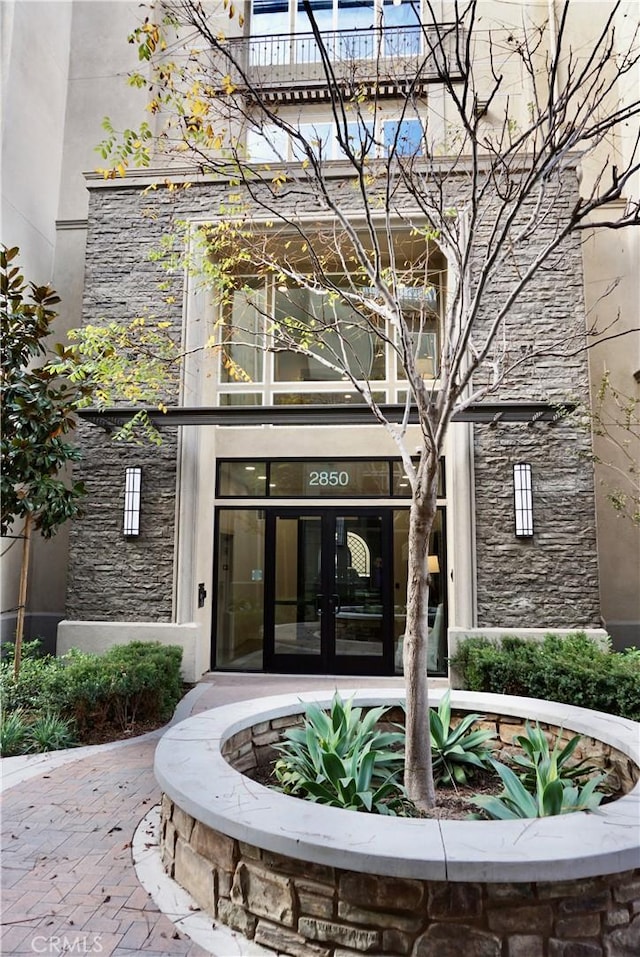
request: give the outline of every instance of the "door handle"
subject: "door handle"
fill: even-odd
[[[323,594],[317,594],[315,600],[315,610],[317,615],[320,616],[321,614],[321,609],[323,598]]]
[[[336,615],[340,612],[341,608],[341,603],[339,594],[333,594],[331,597],[333,607],[333,611]]]

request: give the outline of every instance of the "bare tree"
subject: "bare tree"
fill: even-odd
[[[426,1],[423,21],[397,31],[375,22],[369,30],[322,34],[307,3],[308,35],[246,38],[243,18],[224,2],[233,37],[221,33],[221,10],[192,0],[171,0],[130,36],[151,71],[132,77],[132,84],[147,88],[153,122],[118,138],[109,124],[101,152],[111,163],[104,176],[124,175],[130,165],[160,165],[171,188],[197,179],[228,183],[225,201],[205,227],[190,231],[190,242],[166,254],[172,264],[187,261],[219,299],[225,375],[243,378],[247,349],[264,348],[254,317],[263,316],[267,329],[266,347],[279,355],[297,353],[350,383],[397,445],[411,489],[404,666],[407,686],[406,787],[417,805],[430,808],[435,802],[428,733],[427,664],[430,535],[435,518],[439,462],[452,415],[508,386],[518,398],[528,397],[528,376],[541,360],[570,361],[587,347],[591,333],[580,310],[561,325],[527,323],[517,311],[529,293],[570,256],[579,260],[581,231],[588,227],[620,229],[640,222],[640,204],[629,193],[640,164],[637,36],[631,35],[621,50],[617,29],[621,4],[609,4],[586,49],[571,49],[571,4],[563,3],[557,22],[484,25],[481,4],[450,4],[451,21],[442,23],[436,4]],[[403,421],[389,421],[376,392],[378,362],[384,354],[393,358],[406,383]],[[286,90],[291,67],[323,105],[327,122],[309,123],[302,108],[287,105]],[[270,277],[279,293],[274,313],[254,279]],[[419,420],[419,456],[407,437],[411,409]],[[252,308],[233,308],[240,294]],[[612,209],[594,225],[593,212]],[[627,197],[623,211],[613,202]],[[626,83],[633,94],[621,98]]]

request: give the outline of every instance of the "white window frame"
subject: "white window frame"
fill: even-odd
[[[258,396],[261,404],[267,406],[275,404],[275,396],[294,392],[298,394],[315,394],[319,393],[336,394],[341,393],[345,399],[350,395],[357,400],[357,394],[350,381],[327,380],[301,381],[297,380],[281,381],[275,379],[275,353],[267,351],[267,332],[265,327],[263,334],[264,349],[262,366],[263,378],[260,382],[222,382],[222,356],[218,358],[215,380],[216,404],[221,404],[221,396],[245,395],[250,394]],[[372,392],[384,395],[383,401],[390,402],[404,401],[406,390],[406,380],[398,368],[397,356],[390,344],[385,344],[385,378],[377,380],[369,380],[368,384]],[[440,281],[440,294],[438,308],[434,311],[437,324],[441,328],[446,290],[446,270],[440,270],[436,273]],[[275,308],[275,276],[264,279],[266,286],[265,302],[269,314],[273,316]],[[424,378],[432,380],[437,387],[437,369],[433,369],[432,376],[427,365]],[[220,324],[220,343],[224,332],[224,325]]]

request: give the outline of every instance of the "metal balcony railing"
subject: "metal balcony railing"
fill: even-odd
[[[423,26],[342,30],[322,33],[321,39],[337,81],[352,86],[360,84],[375,84],[380,92],[392,94],[409,82],[417,81],[421,85],[437,81],[445,70],[452,77],[460,76],[456,53],[456,43],[461,41],[460,32],[454,25],[445,24],[436,29]],[[289,98],[304,98],[313,87],[327,87],[320,45],[313,33],[304,33],[229,39],[225,45],[228,55],[221,51],[216,54],[214,65],[221,75],[229,77],[237,88],[250,86],[277,97],[279,92]]]

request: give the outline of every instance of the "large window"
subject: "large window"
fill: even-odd
[[[395,293],[400,302],[409,334],[403,341],[390,321],[386,327],[366,300],[375,298],[377,292],[355,276],[326,275],[316,284],[311,269],[282,237],[283,259],[291,263],[291,272],[302,278],[309,267],[308,281],[299,277],[298,282],[272,272],[262,279],[238,276],[237,287],[221,307],[219,365],[217,392],[219,405],[347,404],[364,402],[361,389],[370,388],[377,402],[402,402],[406,388],[402,350],[408,346],[423,378],[437,380],[440,323],[446,289],[446,273],[443,254],[409,233],[395,237],[392,254],[397,266]],[[332,240],[319,235],[317,245],[325,251]],[[267,254],[278,259],[280,247]],[[339,252],[344,260],[348,257],[343,249]],[[301,352],[291,344],[300,342]]]

